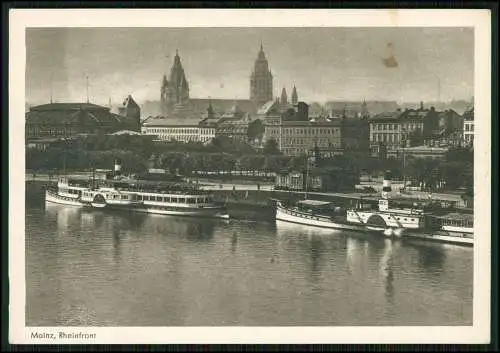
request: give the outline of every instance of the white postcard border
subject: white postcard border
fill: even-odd
[[[74,10],[52,9],[24,9],[10,11],[9,54],[9,277],[10,284],[9,343],[14,344],[119,344],[230,343],[397,343],[490,343],[491,227],[491,20],[491,13],[487,10],[370,10],[306,9],[296,10],[268,9],[264,10],[150,9],[82,9]],[[25,157],[24,152],[25,66],[26,62],[25,31],[26,27],[166,27],[173,27],[316,27],[321,26],[346,27],[475,27],[475,33],[475,154],[475,221],[474,272],[473,325],[469,327],[418,326],[414,327],[165,327],[35,327],[25,327],[26,286],[25,281]],[[50,339],[31,339],[31,332],[96,334],[96,338]]]

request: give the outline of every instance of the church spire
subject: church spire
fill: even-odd
[[[287,95],[285,87],[283,87],[281,95],[281,104],[288,104]]]
[[[291,98],[292,102],[293,105],[297,105],[298,103],[298,96],[295,84],[293,87]]]

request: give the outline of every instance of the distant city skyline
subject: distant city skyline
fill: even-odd
[[[300,100],[321,103],[330,100],[387,100],[400,102],[470,100],[474,91],[474,33],[472,28],[330,28],[71,28],[27,29],[26,34],[26,101],[30,104],[48,103],[52,97],[53,102],[83,102],[87,100],[86,79],[88,75],[90,102],[98,104],[119,103],[130,93],[139,104],[149,100],[159,100],[162,76],[169,72],[177,49],[180,55],[190,87],[190,97],[197,98],[249,99],[250,76],[261,42],[274,77],[274,97],[279,96],[283,87],[290,93],[294,84],[297,88]],[[387,65],[388,47],[395,60]]]

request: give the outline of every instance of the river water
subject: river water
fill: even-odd
[[[28,195],[26,206],[26,325],[33,326],[274,326],[418,325],[472,325],[473,271],[473,248],[426,242],[420,240],[392,241],[369,235],[320,230],[282,223],[233,220],[228,221],[84,210],[68,206],[45,204],[42,195]]]

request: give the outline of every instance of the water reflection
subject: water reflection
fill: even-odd
[[[65,206],[42,207],[27,209],[26,245],[27,325],[38,325],[174,326],[237,325],[249,326],[326,325],[445,325],[470,324],[472,316],[472,278],[473,252],[468,248],[462,251],[442,245],[394,241],[368,234],[350,233],[295,225],[284,222],[247,222],[232,220],[227,223],[215,220],[84,210]],[[64,233],[64,237],[46,236]]]
[[[386,247],[383,255],[380,260],[379,271],[382,277],[383,282],[385,291],[384,290],[385,295],[388,305],[388,307],[392,307],[394,304],[394,287],[393,283],[394,279],[394,262],[395,254],[400,245],[400,242],[389,239],[386,239],[385,242]]]
[[[236,250],[237,246],[238,238],[237,234],[234,230],[231,237],[231,252],[234,254]]]
[[[113,258],[115,263],[117,264],[121,262],[122,249],[121,248],[120,229],[118,228],[113,228],[113,232],[112,236],[113,242]]]

